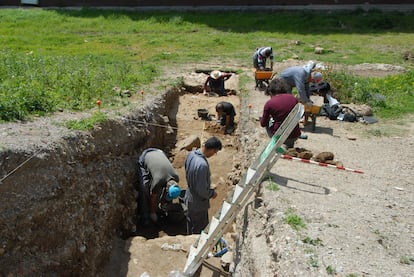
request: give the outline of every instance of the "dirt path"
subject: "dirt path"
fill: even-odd
[[[335,153],[335,160],[341,161],[345,167],[365,171],[361,174],[287,160],[279,160],[271,171],[270,178],[263,183],[262,192],[263,204],[255,211],[250,210],[247,214],[248,222],[244,229],[239,228],[245,235],[241,242],[241,251],[235,276],[247,276],[253,272],[258,276],[353,276],[412,276],[414,271],[413,259],[414,239],[413,233],[414,215],[412,211],[414,197],[412,172],[414,156],[413,145],[414,124],[409,120],[403,125],[397,126],[381,122],[373,125],[365,125],[358,123],[347,123],[318,118],[315,132],[310,132],[308,128],[302,128],[310,137],[306,140],[299,140],[297,146],[312,151],[315,155],[323,151],[329,151]],[[302,219],[306,227],[296,231],[286,224],[287,213],[292,213]],[[380,133],[388,135],[388,137],[367,136]]]

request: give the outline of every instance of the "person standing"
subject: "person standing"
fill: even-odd
[[[234,107],[231,103],[223,101],[222,101],[217,104],[215,108],[217,113],[217,117],[219,122],[221,126],[224,126],[224,134],[232,134],[235,128],[234,125],[234,118],[236,114]]]
[[[147,148],[140,156],[138,162],[139,169],[138,200],[138,207],[141,223],[145,226],[149,224],[149,219],[156,223],[157,219],[157,210],[160,203],[164,201],[171,201],[179,196],[181,192],[181,190],[178,184],[179,180],[179,176],[164,152],[162,150],[155,148]]]
[[[263,114],[260,120],[260,125],[266,128],[267,133],[269,137],[272,137],[279,127],[299,101],[290,93],[290,87],[282,78],[277,78],[272,80],[266,90],[266,94],[270,95],[270,99],[265,103],[263,110]],[[294,144],[297,139],[301,135],[301,131],[298,123],[284,143],[287,148],[293,148]]]
[[[222,149],[222,142],[216,137],[211,137],[205,141],[201,148],[191,151],[188,155],[185,161],[185,169],[188,188],[184,197],[184,200],[187,207],[187,235],[196,234],[200,234],[203,229],[209,224],[208,210],[210,207],[210,199],[216,197],[217,193],[211,187],[210,171],[209,164],[207,159],[211,157]]]
[[[295,87],[297,88],[300,101],[304,104],[312,106],[313,104],[310,98],[309,82],[318,83],[322,80],[322,74],[317,71],[312,72],[316,65],[313,61],[309,61],[305,66],[292,66],[287,68],[280,73],[279,77],[284,79],[292,88]]]
[[[270,69],[272,72],[273,68],[274,59],[272,47],[268,46],[266,47],[262,47],[256,48],[256,50],[253,56],[253,65],[256,70],[260,70],[262,71],[266,70],[266,65],[267,59],[270,59]]]
[[[206,80],[203,87],[203,93],[204,95],[208,95],[207,90],[207,84],[209,87],[211,92],[215,92],[216,93],[220,96],[227,96],[227,94],[225,91],[225,81],[229,79],[232,75],[231,73],[222,72],[217,70],[213,70]]]

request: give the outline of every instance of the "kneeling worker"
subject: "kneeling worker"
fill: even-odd
[[[138,163],[139,167],[138,202],[138,207],[142,225],[149,225],[149,217],[153,222],[157,222],[157,208],[166,201],[171,201],[180,196],[181,190],[178,184],[179,180],[179,176],[164,152],[162,150],[155,148],[148,148],[140,155]]]
[[[219,122],[220,122],[220,125],[225,127],[224,134],[232,134],[235,128],[234,125],[234,118],[236,114],[234,107],[231,103],[223,101],[219,102],[216,106],[217,117]]]
[[[217,70],[213,70],[206,80],[203,87],[203,94],[208,96],[207,89],[209,87],[211,92],[217,93],[220,96],[227,96],[227,94],[225,91],[225,81],[229,79],[232,75],[231,73],[222,72]]]

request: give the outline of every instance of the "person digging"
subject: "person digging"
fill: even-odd
[[[178,184],[179,180],[179,176],[166,155],[162,150],[155,148],[148,148],[141,154],[138,160],[138,164],[139,168],[138,172],[139,176],[138,189],[138,208],[140,216],[140,222],[144,227],[148,226],[151,219],[155,224],[158,219],[157,212],[159,207],[167,201],[171,201],[180,196],[181,190]]]
[[[209,95],[207,91],[208,87],[212,93],[216,93],[220,96],[227,96],[227,94],[225,90],[225,81],[229,79],[232,75],[231,73],[222,72],[218,70],[213,70],[206,80],[203,87],[203,94],[208,96]]]
[[[223,101],[219,102],[216,106],[216,110],[217,114],[218,122],[221,126],[224,126],[224,134],[229,134],[233,133],[235,128],[234,123],[234,118],[236,114],[234,107],[231,103]]]

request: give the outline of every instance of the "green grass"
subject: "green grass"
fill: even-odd
[[[89,117],[83,119],[77,120],[70,120],[65,123],[66,127],[70,129],[77,130],[84,130],[82,131],[92,130],[96,124],[104,122],[107,119],[105,114],[100,112],[95,112]]]
[[[414,260],[412,257],[406,256],[401,256],[400,258],[400,262],[401,264],[405,264],[407,265],[411,264],[412,260],[413,262]]]
[[[328,275],[336,275],[337,271],[336,270],[333,266],[330,265],[325,268]]]
[[[295,214],[293,209],[289,208],[285,213],[285,215],[284,222],[291,226],[294,230],[298,231],[298,230],[306,228],[306,225],[303,220],[299,215]]]
[[[313,239],[308,236],[303,239],[302,240],[303,243],[312,244],[310,245],[319,246],[323,246],[323,243],[321,239],[319,238]]]
[[[309,265],[316,268],[320,267],[320,263],[318,259],[316,258],[318,257],[311,256],[309,260]]]
[[[321,62],[346,64],[369,63],[385,63],[405,66],[412,70],[405,74],[384,78],[359,78],[339,73],[329,75],[329,82],[340,85],[341,97],[345,101],[360,101],[373,104],[376,112],[385,117],[396,117],[413,112],[413,63],[402,58],[404,52],[414,53],[414,14],[354,11],[350,12],[276,12],[272,13],[232,12],[213,13],[205,12],[144,12],[85,9],[78,10],[2,9],[0,15],[0,121],[23,120],[33,115],[43,115],[59,110],[83,110],[92,108],[97,99],[103,100],[109,108],[124,104],[113,91],[115,87],[138,93],[143,87],[154,86],[153,92],[160,89],[152,83],[162,77],[161,67],[173,68],[187,64],[202,64],[209,61],[225,68],[241,67],[250,68],[252,52],[259,45],[273,45],[277,62],[296,56],[301,60],[317,60]],[[316,56],[312,51],[317,44],[326,50],[323,55]],[[245,87],[251,80],[242,77],[241,91],[247,95]],[[385,95],[385,101],[378,101],[377,95]],[[301,41],[299,45],[292,44],[293,39]],[[361,88],[354,88],[353,83],[359,83]]]
[[[78,56],[40,56],[33,53],[21,54],[11,51],[0,51],[0,96],[0,120],[6,121],[16,119],[23,120],[30,114],[42,115],[59,110],[65,110],[80,111],[94,107],[97,99],[115,106],[122,101],[118,94],[114,93],[113,88],[117,86],[122,88],[134,90],[134,84],[145,83],[154,76],[155,71],[152,67],[146,66],[138,67],[138,70],[134,70],[124,61],[119,61],[112,58],[98,55]]]
[[[373,77],[360,77],[350,74],[342,72],[334,72],[327,75],[327,80],[339,93],[338,98],[341,103],[365,103],[372,107],[375,114],[383,118],[396,118],[403,114],[414,113],[414,69],[406,73],[397,75],[389,76],[383,78]]]
[[[268,190],[273,191],[279,191],[280,189],[279,185],[272,180],[270,176],[268,179],[268,181],[266,187]]]

